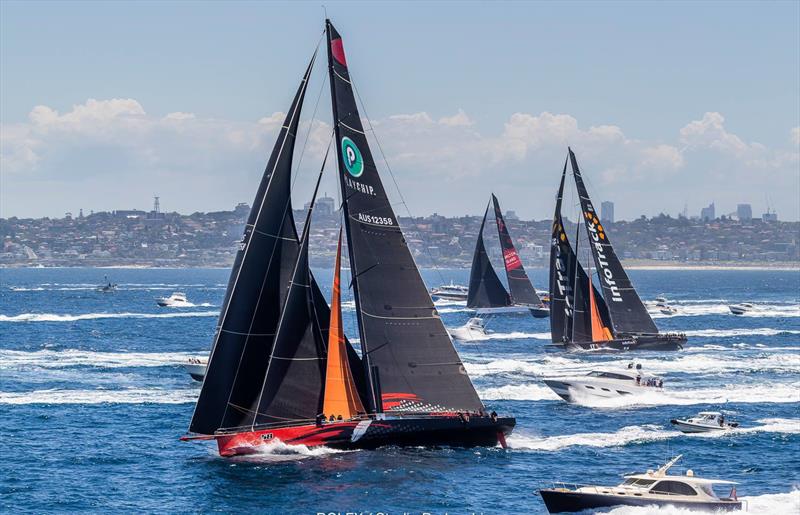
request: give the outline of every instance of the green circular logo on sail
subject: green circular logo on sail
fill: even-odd
[[[343,137],[341,143],[341,150],[345,166],[349,174],[354,177],[358,177],[362,175],[364,168],[363,158],[360,151],[354,142],[349,137]]]

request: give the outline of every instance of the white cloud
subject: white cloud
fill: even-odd
[[[497,191],[507,206],[526,216],[549,216],[553,192],[569,144],[576,152],[596,199],[626,200],[634,213],[681,208],[684,201],[701,202],[722,184],[731,191],[712,195],[719,203],[742,201],[763,191],[762,172],[769,171],[775,186],[788,194],[797,192],[800,128],[791,129],[791,145],[773,147],[745,140],[727,130],[721,113],[707,113],[660,141],[645,141],[629,136],[619,126],[603,124],[583,128],[574,116],[548,112],[511,114],[499,132],[487,134],[460,108],[454,115],[435,118],[426,112],[399,114],[371,121],[390,164],[414,212],[475,213],[491,189]],[[172,112],[159,117],[149,113],[134,99],[89,100],[63,113],[45,105],[33,108],[26,123],[3,125],[0,131],[0,164],[5,180],[4,214],[24,210],[37,214],[74,210],[79,197],[110,199],[110,206],[92,206],[105,209],[136,205],[135,198],[147,198],[155,190],[183,211],[224,208],[250,198],[286,113],[277,112],[249,122],[207,118],[194,113]],[[316,173],[332,134],[328,122],[302,120],[295,156],[305,148],[299,173]],[[380,149],[374,143],[371,149],[380,169],[384,169]],[[678,207],[659,204],[677,198]]]

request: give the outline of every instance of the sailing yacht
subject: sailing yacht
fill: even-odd
[[[483,236],[484,227],[489,213],[489,206],[487,206],[479,231],[472,264],[466,308],[475,310],[476,315],[507,314],[529,314],[537,318],[543,318],[549,316],[549,310],[538,296],[523,266],[522,262],[510,236],[496,196],[492,193],[491,200],[494,211],[499,240],[503,254],[503,260],[510,291],[507,291],[494,270],[485,247]]]
[[[322,165],[300,238],[296,233],[291,204],[291,168],[300,111],[314,60],[308,67],[281,130],[256,195],[234,263],[198,401],[185,440],[215,440],[222,457],[258,452],[271,442],[350,449],[397,445],[502,446],[515,424],[515,418],[487,414],[443,324],[412,257],[373,160],[356,103],[341,36],[326,19],[327,49],[334,127],[330,149],[334,149],[343,202],[341,207],[351,270],[362,357],[357,354],[343,332],[340,291],[342,237],[340,233],[331,305],[329,309],[309,267],[309,234]]]
[[[600,223],[586,188],[574,153],[569,148],[557,194],[551,241],[550,268],[550,315],[552,343],[570,350],[679,350],[686,342],[686,335],[677,333],[660,333],[626,273],[610,242],[606,229]],[[574,250],[570,244],[565,230],[561,212],[563,194],[568,162],[571,166],[581,206],[583,223],[578,223]],[[585,229],[590,254],[588,274],[578,259],[582,224]],[[594,282],[591,267],[594,261],[600,292]]]

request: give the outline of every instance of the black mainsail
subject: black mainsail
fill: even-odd
[[[298,246],[291,205],[291,167],[301,108],[314,62],[312,58],[284,121],[256,194],[231,273],[202,387],[189,428],[194,433],[213,434],[218,428],[251,425],[259,389],[253,387],[263,381],[288,283],[297,258]]]
[[[551,338],[553,343],[580,342],[591,342],[591,320],[589,306],[589,287],[590,281],[576,254],[579,238],[576,238],[576,251],[571,246],[565,229],[561,211],[567,164],[565,160],[556,200],[551,237],[550,268],[550,304]],[[597,307],[604,322],[609,326],[607,308],[595,286],[592,285]]]
[[[471,269],[467,303],[467,307],[473,309],[503,307],[512,305],[511,297],[497,275],[492,265],[484,243],[483,233],[488,214],[489,207],[487,206],[478,234]]]
[[[518,304],[536,306],[542,306],[542,302],[535,290],[527,274],[509,233],[496,196],[492,193],[492,200],[500,243],[510,292],[513,304]]]
[[[608,309],[613,329],[615,334],[657,334],[658,330],[627,275],[609,240],[606,232],[600,222],[587,191],[574,154],[570,148],[569,157],[582,211],[582,216],[589,238],[589,243],[599,276],[600,284]]]
[[[353,287],[365,366],[369,376],[370,398],[369,409],[373,412],[394,411],[427,413],[450,410],[481,411],[483,407],[432,301],[409,250],[375,166],[357,107],[341,37],[330,21],[326,19],[330,79],[336,146]]]

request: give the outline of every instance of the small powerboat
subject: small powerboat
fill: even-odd
[[[104,284],[98,286],[98,291],[105,293],[113,293],[117,288],[117,283],[112,283],[108,280],[107,276],[104,276]]]
[[[692,470],[687,470],[686,475],[668,475],[667,471],[683,456],[679,454],[656,471],[649,470],[645,473],[624,476],[625,481],[617,486],[587,486],[558,483],[552,488],[538,490],[549,513],[575,512],[617,506],[672,506],[693,511],[726,511],[741,510],[743,503],[736,496],[736,482],[724,480],[702,478],[695,476]],[[714,491],[713,485],[732,485],[729,497],[720,498]]]
[[[684,433],[700,433],[726,431],[738,428],[739,423],[726,421],[723,415],[719,412],[700,412],[693,417],[684,420],[680,419],[672,419],[671,422],[677,429]]]
[[[201,382],[203,381],[206,370],[207,364],[207,359],[203,358],[190,358],[187,363],[183,364],[184,368],[194,380]]]
[[[466,286],[453,284],[452,280],[449,285],[443,285],[432,289],[430,293],[433,300],[444,300],[467,301],[469,289]]]
[[[545,384],[549,387],[566,402],[576,402],[588,398],[616,398],[651,391],[662,391],[663,380],[655,376],[644,375],[641,370],[641,364],[630,363],[627,369],[619,372],[603,371],[593,371],[584,376],[548,378],[544,379]]]
[[[678,310],[669,303],[668,299],[663,294],[655,298],[655,306],[661,314],[668,315],[672,315],[677,314]]]
[[[735,315],[742,315],[754,309],[754,305],[750,303],[740,303],[738,304],[732,304],[728,306],[731,313]]]
[[[465,325],[455,328],[449,328],[447,329],[452,338],[461,341],[468,341],[484,339],[492,331],[488,331],[485,327],[485,322],[482,318],[474,317],[469,319]]]
[[[162,307],[186,307],[192,305],[188,301],[185,293],[179,292],[173,292],[170,296],[157,299],[157,304]]]

